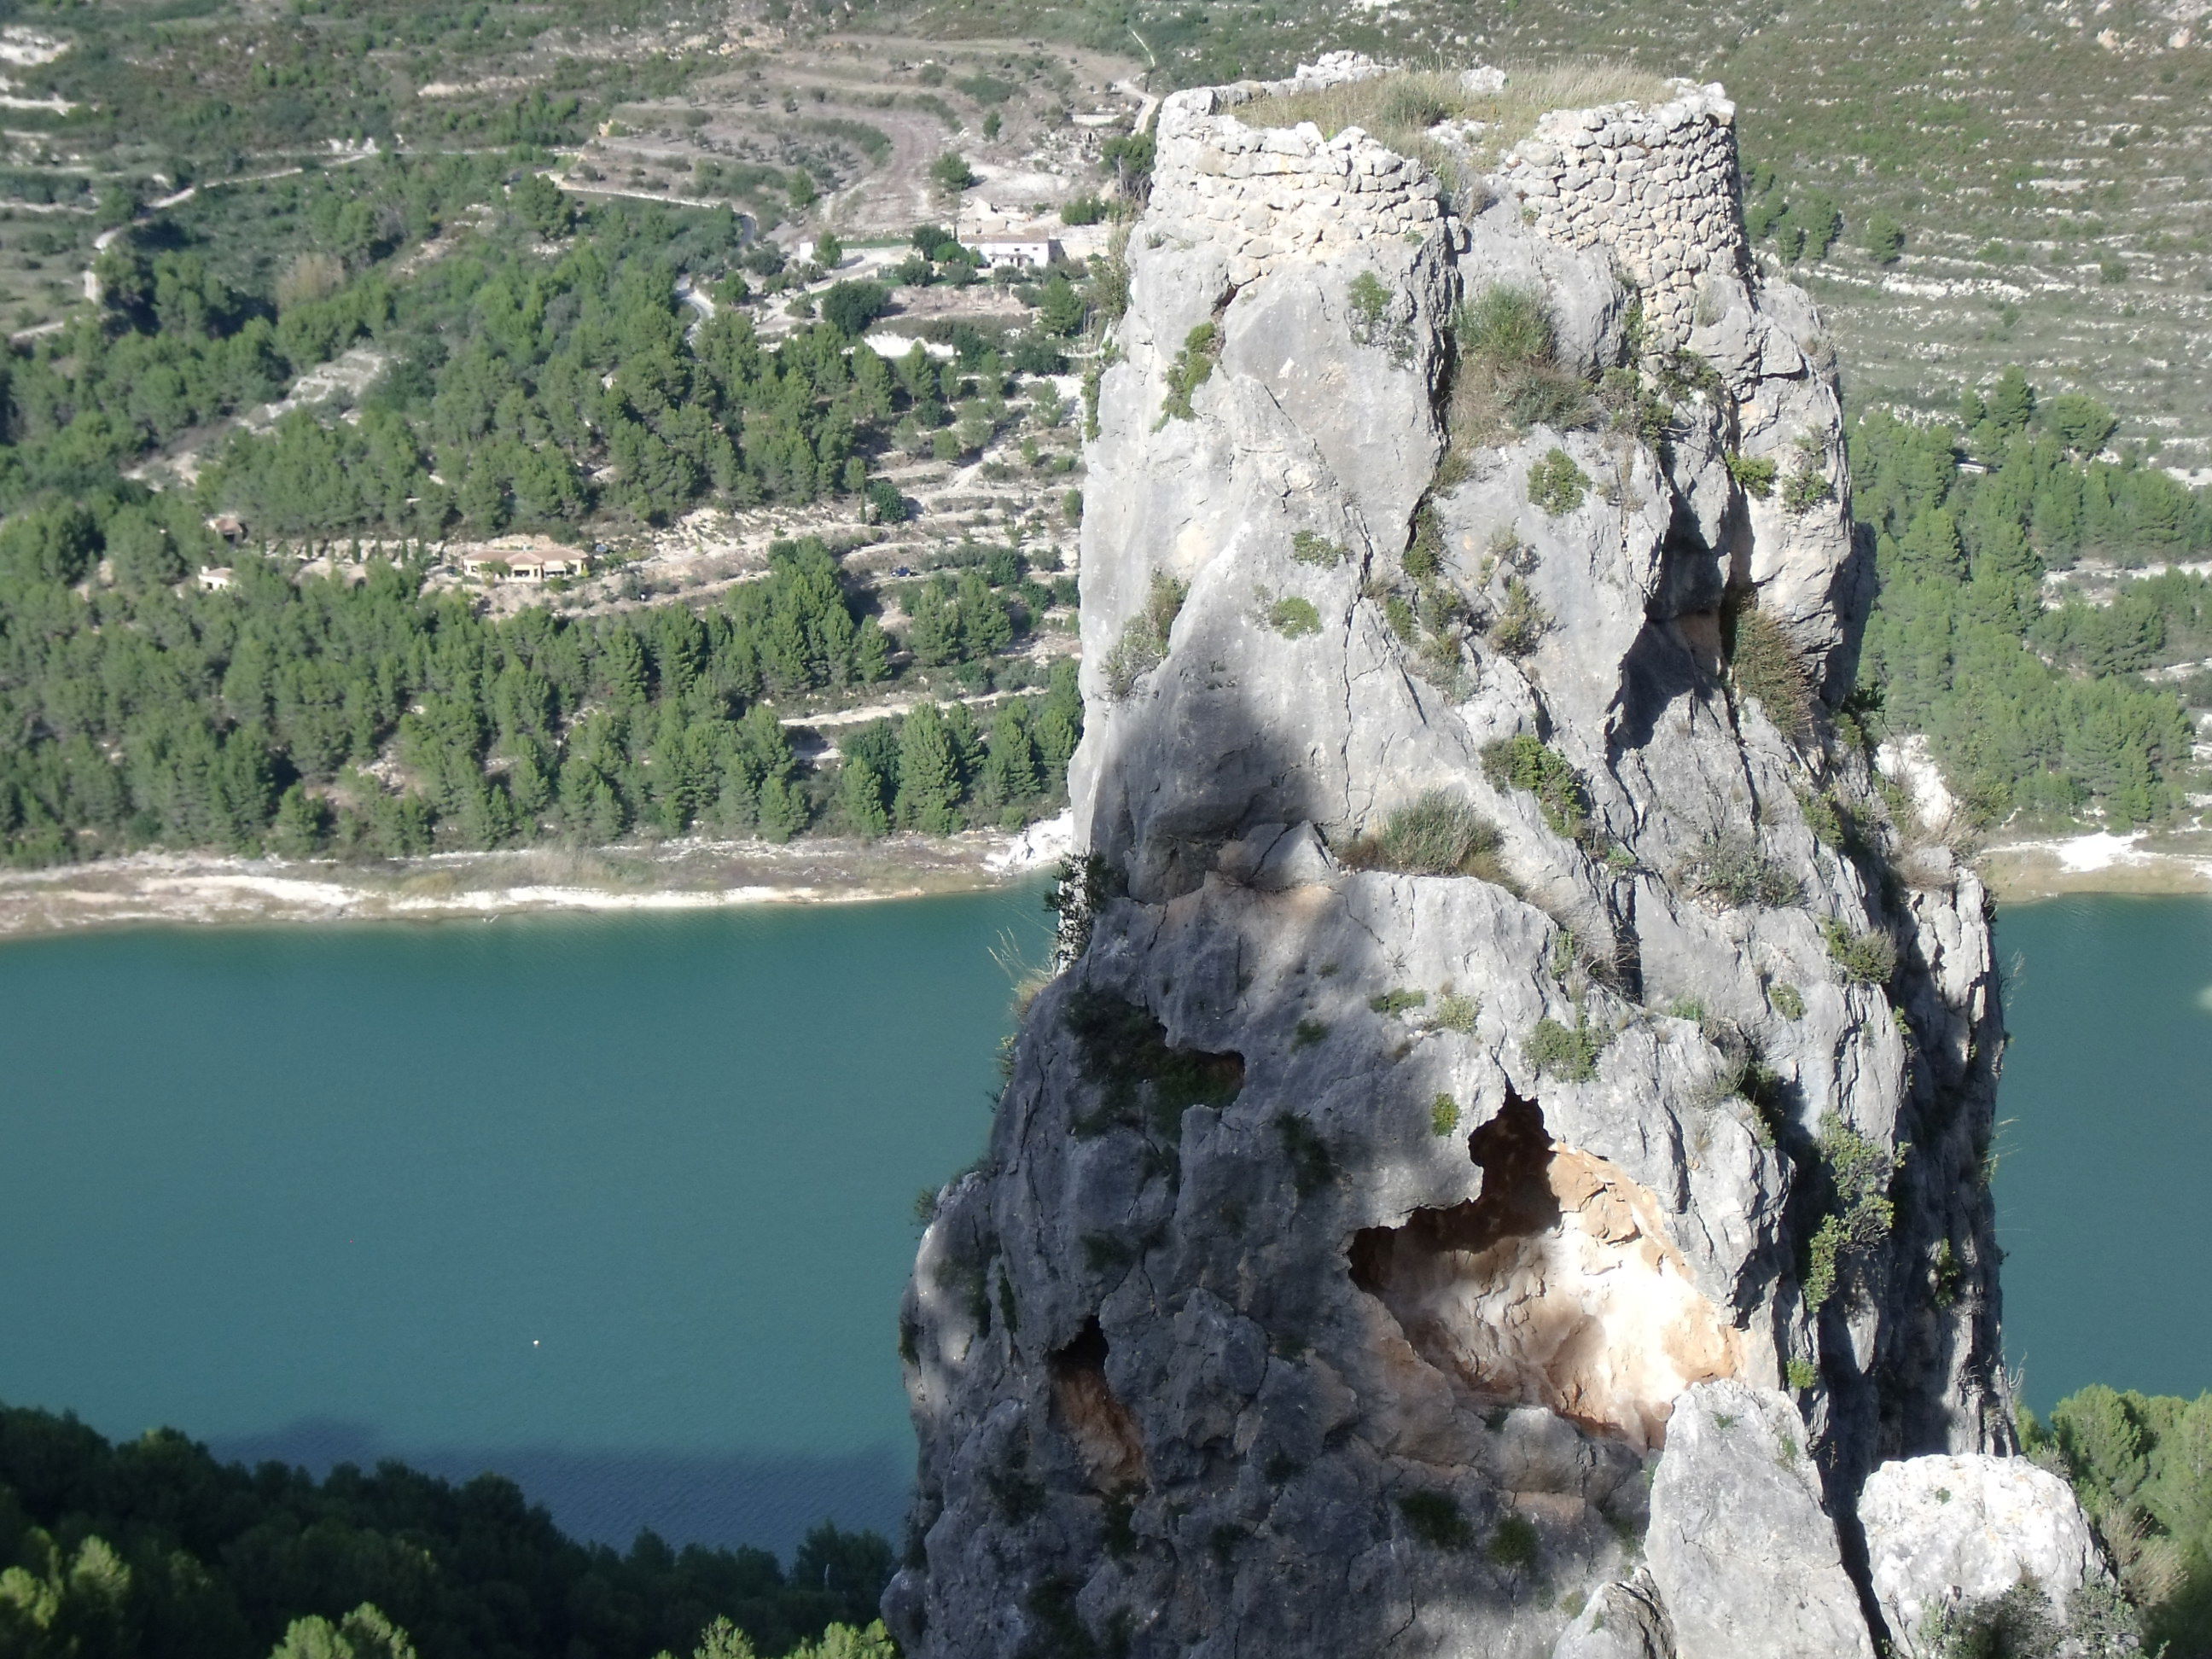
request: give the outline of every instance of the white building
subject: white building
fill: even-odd
[[[988,269],[995,270],[1005,268],[1041,270],[1049,265],[1060,252],[1058,243],[1050,240],[981,240],[973,245]]]

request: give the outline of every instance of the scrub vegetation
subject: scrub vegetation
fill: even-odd
[[[458,1487],[388,1462],[370,1474],[344,1465],[320,1481],[283,1465],[226,1466],[172,1430],[113,1444],[72,1418],[0,1407],[0,1651],[32,1659],[457,1659],[490,1654],[562,1659],[582,1651],[621,1659],[703,1650],[715,1659],[793,1655],[801,1659],[888,1659],[889,1644],[869,1627],[893,1559],[882,1538],[823,1525],[808,1535],[787,1571],[766,1551],[672,1547],[647,1531],[626,1553],[569,1540],[508,1480],[488,1474]]]

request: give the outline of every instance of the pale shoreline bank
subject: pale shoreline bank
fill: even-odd
[[[447,854],[368,863],[144,854],[98,863],[0,873],[0,939],[39,937],[103,927],[488,919],[507,915],[698,910],[775,903],[851,903],[979,890],[1010,884],[1048,867],[1066,849],[1070,824],[1066,814],[1017,833],[976,831],[944,838],[903,835],[873,842],[817,837],[783,844],[688,840],[580,850],[552,848]]]
[[[2198,836],[2187,836],[2184,844],[2160,841],[2143,831],[2127,836],[2098,832],[2077,836],[2002,843],[1983,848],[1972,861],[2000,902],[2023,902],[2076,894],[2179,896],[2212,894],[2212,845]]]
[[[148,854],[94,864],[0,873],[0,939],[43,936],[104,927],[487,919],[508,915],[687,911],[757,905],[867,902],[991,890],[1045,870],[1068,848],[1072,825],[1066,814],[1016,834],[978,830],[945,838],[904,835],[874,842],[817,837],[788,843],[687,840],[580,850],[555,848],[444,854],[368,864]],[[2019,903],[2072,894],[2212,895],[2212,852],[2158,847],[2147,836],[2098,834],[2006,843],[1984,849],[1972,861],[2000,902]]]

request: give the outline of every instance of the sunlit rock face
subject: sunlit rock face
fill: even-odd
[[[1131,297],[1098,378],[1081,560],[1087,728],[1072,783],[1080,848],[1062,969],[1027,1010],[984,1162],[939,1195],[899,1332],[922,1455],[905,1561],[884,1606],[907,1652],[927,1656],[1700,1655],[1872,1653],[1878,1616],[1855,1511],[1867,1474],[1886,1460],[2011,1452],[1984,1164],[2002,1030],[1982,888],[1937,848],[1905,848],[1844,713],[1869,577],[1851,537],[1838,406],[1810,303],[1747,264],[1735,212],[1732,112],[1717,88],[1685,88],[1672,104],[1549,117],[1486,187],[1459,195],[1362,134],[1246,126],[1247,86],[1173,94],[1158,109],[1157,181],[1126,242]],[[1552,338],[1550,422],[1470,416],[1502,396],[1455,313],[1508,291],[1539,310]],[[1372,69],[1332,59],[1305,83]]]

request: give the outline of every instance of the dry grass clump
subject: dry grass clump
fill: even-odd
[[[1577,58],[1536,65],[1505,65],[1506,85],[1495,92],[1471,92],[1464,85],[1458,70],[1406,70],[1312,91],[1262,97],[1229,112],[1248,126],[1286,128],[1310,120],[1329,138],[1354,125],[1389,148],[1421,161],[1458,195],[1474,174],[1492,168],[1506,151],[1532,133],[1540,117],[1552,111],[1622,102],[1661,103],[1670,96],[1666,79],[1607,58]],[[1485,127],[1465,148],[1429,137],[1429,130],[1443,122],[1479,122]]]
[[[1341,860],[1351,867],[1436,876],[1471,875],[1504,885],[1506,877],[1499,860],[1503,836],[1462,797],[1450,791],[1435,790],[1390,814],[1377,832],[1360,836],[1341,849]]]
[[[1462,304],[1453,317],[1459,358],[1451,388],[1448,423],[1455,446],[1484,447],[1539,424],[1565,431],[1592,423],[1597,411],[1588,384],[1558,362],[1553,321],[1542,294],[1534,289],[1500,283],[1487,288]]]
[[[1792,741],[1802,740],[1812,730],[1815,694],[1811,676],[1787,632],[1777,619],[1740,598],[1723,611],[1730,679],[1739,695],[1758,699],[1778,730]]]

